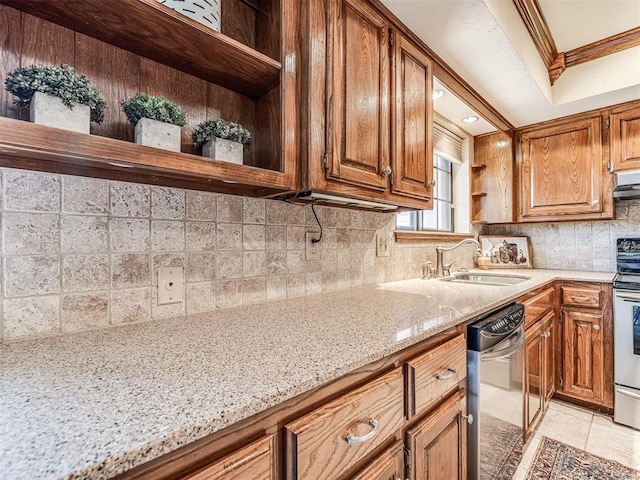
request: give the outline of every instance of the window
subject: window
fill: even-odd
[[[438,155],[435,155],[433,177],[435,181],[433,209],[416,212],[402,212],[397,215],[396,220],[396,225],[397,229],[408,230],[431,230],[447,232],[454,232],[454,212],[452,180],[452,163]]]
[[[433,209],[416,212],[403,212],[396,215],[396,229],[401,230],[417,230],[443,232],[468,232],[468,209],[463,204],[469,203],[468,164],[464,162],[464,158],[469,156],[468,148],[470,148],[468,140],[435,122],[433,126],[434,140],[434,161],[433,178],[435,182],[433,193]],[[456,212],[456,205],[460,211]],[[459,133],[466,136],[461,130]]]

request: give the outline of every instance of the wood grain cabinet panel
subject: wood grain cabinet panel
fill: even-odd
[[[387,189],[388,180],[383,170],[390,166],[389,141],[390,110],[389,105],[390,85],[389,26],[383,15],[361,0],[336,0],[331,2],[329,26],[334,43],[330,45],[333,63],[328,80],[331,103],[329,121],[331,155],[329,161],[328,175],[333,179],[367,188],[383,191]]]
[[[349,480],[402,480],[404,472],[404,447],[402,442],[398,442],[374,459],[367,467]]]
[[[393,147],[391,187],[394,193],[428,200],[429,204],[424,208],[432,208],[433,177],[432,110],[431,106],[432,90],[432,63],[425,53],[398,32],[393,33],[393,90],[394,106],[392,112],[392,139]]]
[[[576,395],[585,400],[589,400],[598,403],[602,402],[604,372],[603,343],[603,314],[599,312],[594,313],[565,309],[563,318],[564,328],[564,391]]]
[[[421,422],[407,431],[406,436],[406,445],[410,459],[408,470],[408,478],[412,480],[467,480],[467,422],[464,417],[466,409],[466,402],[463,392],[457,392],[448,399]]]
[[[640,106],[636,106],[632,108],[624,108],[612,111],[610,118],[610,142],[612,167],[614,171],[617,171],[640,168]]]
[[[543,321],[542,332],[544,335],[543,339],[544,345],[543,351],[544,359],[544,366],[543,370],[544,380],[544,403],[545,411],[555,391],[556,387],[555,383],[556,356],[555,352],[556,348],[556,316],[554,312],[550,312]]]
[[[543,364],[544,354],[543,350],[544,346],[543,342],[544,334],[542,330],[542,323],[540,320],[526,331],[525,344],[525,414],[526,418],[525,427],[525,439],[533,429],[534,429],[541,417],[543,410]]]
[[[407,362],[408,389],[407,393],[408,401],[408,411],[411,416],[423,413],[437,400],[453,389],[462,379],[466,378],[466,340],[462,334],[448,342],[418,357]]]
[[[599,288],[584,288],[573,286],[561,286],[562,294],[562,304],[566,306],[568,305],[572,306],[585,307],[598,308],[602,305],[603,290]]]
[[[250,445],[195,473],[182,478],[182,480],[234,480],[238,479],[247,480],[276,480],[275,467],[275,436],[271,435]]]
[[[544,314],[553,308],[555,295],[555,291],[553,287],[550,287],[535,295],[521,302],[525,308],[525,323],[524,328],[527,329],[537,321],[541,319]]]
[[[471,174],[472,209],[471,214],[473,223],[510,223],[514,221],[515,215],[514,180],[514,165],[513,144],[511,136],[502,132],[474,137],[474,159]]]
[[[320,480],[337,478],[353,466],[400,429],[404,422],[404,384],[401,367],[319,408],[297,420],[285,426],[288,455],[287,478],[291,480]]]
[[[538,221],[589,218],[613,218],[613,203],[610,197],[611,177],[607,170],[603,153],[600,115],[555,125],[523,130],[520,137],[520,204],[519,221]]]

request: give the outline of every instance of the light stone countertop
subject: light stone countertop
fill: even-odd
[[[394,282],[246,307],[15,344],[0,346],[0,478],[13,479],[109,478],[345,374],[495,308],[529,290],[557,279],[612,282],[613,273],[542,270],[503,270],[499,273],[532,276],[530,280],[511,286],[482,286],[418,279]]]

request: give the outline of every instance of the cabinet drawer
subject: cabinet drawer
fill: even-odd
[[[410,416],[419,414],[426,410],[433,402],[443,396],[457,385],[459,381],[466,377],[466,340],[463,334],[453,339],[408,362],[407,362],[408,388],[408,409]]]
[[[270,435],[238,451],[233,453],[213,464],[193,474],[186,477],[182,477],[182,480],[233,480],[237,479],[250,480],[275,480],[275,461],[274,453],[275,437]]]
[[[319,408],[305,416],[285,426],[289,456],[287,478],[291,480],[312,480],[335,479],[380,445],[402,427],[404,420],[403,371],[399,368]]]
[[[589,307],[599,308],[602,303],[603,290],[599,288],[583,288],[563,286],[562,289],[562,301],[563,305],[567,305]]]
[[[553,308],[554,296],[554,288],[551,287],[543,291],[522,302],[525,308],[525,321],[524,328],[527,329],[543,316],[547,312]]]

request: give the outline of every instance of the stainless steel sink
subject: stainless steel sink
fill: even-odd
[[[531,277],[518,275],[502,275],[487,273],[459,273],[449,277],[441,278],[438,280],[456,283],[462,283],[486,285],[504,286],[517,284],[525,281],[531,279]]]

